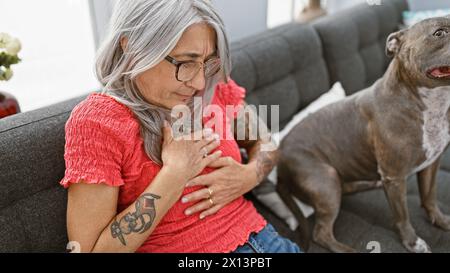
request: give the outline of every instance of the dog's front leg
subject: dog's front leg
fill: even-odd
[[[425,241],[420,238],[416,235],[415,231],[410,222],[406,198],[407,193],[406,190],[406,178],[397,178],[383,177],[382,179],[385,192],[390,206],[393,214],[395,225],[398,230],[403,244],[409,251],[417,253],[422,253],[431,252],[430,248]]]
[[[440,158],[438,158],[433,164],[421,171],[417,174],[419,190],[420,194],[422,207],[425,209],[431,223],[445,230],[450,230],[450,217],[442,213],[438,206],[437,202],[436,193],[437,189],[436,180],[436,175],[440,165]]]

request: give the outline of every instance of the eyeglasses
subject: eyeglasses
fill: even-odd
[[[205,62],[183,61],[178,61],[168,55],[165,59],[176,67],[176,79],[181,82],[187,82],[192,80],[198,73],[204,67],[204,74],[205,78],[209,78],[213,76],[220,71],[220,57],[213,57],[209,59]]]

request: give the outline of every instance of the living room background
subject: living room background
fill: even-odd
[[[20,39],[23,48],[20,54],[22,62],[14,66],[14,76],[10,81],[2,82],[0,89],[12,93],[19,102],[22,112],[32,110],[75,97],[101,88],[94,75],[94,60],[95,52],[105,32],[108,21],[110,17],[114,1],[110,0],[44,0],[38,1],[16,0],[0,0],[0,9],[7,12],[3,12],[0,18],[1,32],[6,32]],[[230,40],[235,41],[294,20],[296,16],[304,7],[309,0],[212,0],[225,21]],[[410,10],[415,11],[450,7],[450,0],[409,0]],[[329,14],[365,1],[366,0],[326,0],[322,2]],[[252,10],[252,16],[248,16],[248,10]]]

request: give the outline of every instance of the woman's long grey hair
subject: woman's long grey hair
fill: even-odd
[[[206,86],[200,95],[203,99],[203,106],[210,103],[214,90],[215,85],[221,80],[226,80],[231,70],[228,41],[226,36],[223,22],[208,0],[118,0],[115,6],[108,34],[97,54],[96,67],[97,77],[104,87],[103,92],[111,96],[128,107],[135,115],[141,124],[141,135],[144,141],[145,150],[150,159],[161,165],[162,134],[161,129],[165,119],[170,121],[170,110],[147,103],[138,91],[135,81],[140,74],[161,62],[175,47],[185,30],[192,25],[201,22],[206,23],[215,30],[217,39],[217,51],[221,59],[221,72],[206,81]],[[121,37],[127,37],[128,41],[125,54],[121,48]],[[194,107],[191,101],[190,106],[192,111],[198,111]]]

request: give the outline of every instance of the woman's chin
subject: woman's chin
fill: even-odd
[[[165,108],[172,109],[177,106],[179,107],[180,106],[187,106],[189,104],[189,100],[183,100],[177,99],[179,100],[175,100],[170,103],[169,107],[167,107]]]
[[[179,98],[175,99],[176,103],[177,104],[188,105],[190,101],[191,101],[193,97],[182,97],[184,98]]]

